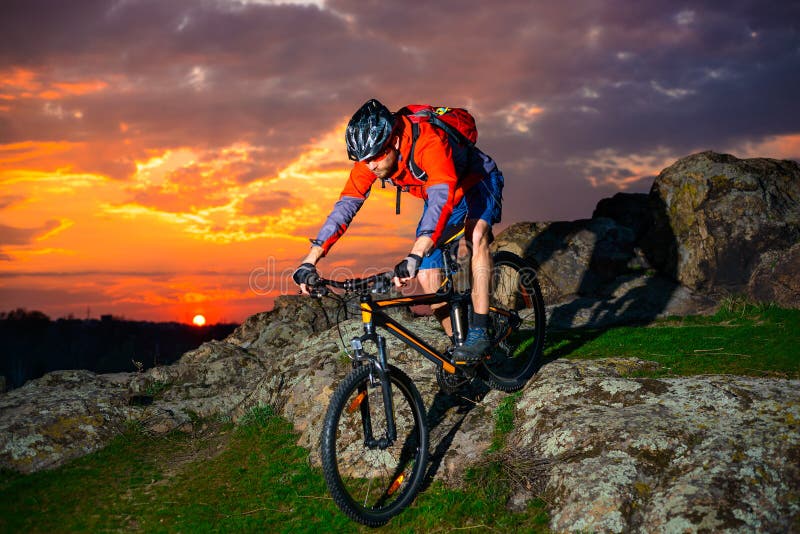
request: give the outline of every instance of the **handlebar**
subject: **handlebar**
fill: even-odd
[[[392,285],[392,280],[395,275],[393,271],[389,271],[364,278],[356,278],[341,280],[331,280],[319,277],[315,280],[309,280],[307,285],[309,286],[311,295],[316,296],[324,296],[328,294],[328,288],[344,289],[345,291],[358,293],[371,292],[381,293],[388,292]]]

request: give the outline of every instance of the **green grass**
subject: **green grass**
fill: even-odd
[[[518,391],[503,398],[494,412],[495,420],[495,426],[493,440],[489,450],[490,453],[501,450],[504,447],[506,438],[512,431],[514,426],[516,401],[521,397],[522,392]]]
[[[769,306],[755,305],[736,299],[730,301],[711,317],[695,316],[660,320],[649,326],[623,327],[600,330],[584,329],[549,333],[546,354],[549,358],[583,358],[632,357],[659,362],[663,368],[649,375],[737,374],[742,375],[800,378],[800,310],[790,310]]]
[[[295,445],[296,437],[290,424],[265,408],[250,412],[241,426],[200,424],[197,435],[177,433],[155,438],[133,429],[114,440],[110,446],[55,470],[26,475],[0,473],[0,532],[132,531],[145,532],[315,532],[370,531],[349,521],[335,506],[327,493],[321,471],[309,465],[308,451]],[[384,528],[402,532],[435,531],[466,527],[473,532],[488,529],[542,531],[548,520],[542,503],[536,502],[525,513],[511,514],[504,508],[509,486],[496,476],[477,487],[468,485],[466,491],[451,490],[438,483],[432,484],[411,507]]]

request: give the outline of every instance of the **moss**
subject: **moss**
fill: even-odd
[[[716,198],[722,197],[731,191],[734,186],[733,182],[727,175],[715,175],[710,178],[711,194]]]
[[[652,492],[652,488],[647,483],[640,481],[636,481],[634,484],[634,488],[637,494],[641,499],[645,500],[649,498]]]
[[[494,411],[495,421],[495,430],[493,440],[489,452],[500,450],[504,446],[507,435],[511,433],[514,429],[515,413],[516,405],[523,392],[517,392],[506,397],[502,400]]]
[[[673,230],[676,236],[685,236],[690,234],[694,230],[697,220],[696,221],[695,210],[704,202],[706,195],[705,180],[703,176],[696,173],[690,173],[683,178],[680,182],[675,184],[673,191],[674,198],[668,203],[669,207],[669,218],[674,226]]]
[[[145,395],[155,398],[160,398],[164,392],[170,388],[172,384],[165,381],[155,380],[147,386],[144,392]]]
[[[57,440],[72,439],[72,434],[77,431],[85,435],[84,427],[99,428],[103,425],[104,421],[103,417],[99,415],[77,415],[70,417],[62,417],[44,429],[42,433],[46,436]]]

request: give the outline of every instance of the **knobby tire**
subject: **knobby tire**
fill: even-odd
[[[366,446],[363,421],[367,416],[371,422],[373,438],[386,437],[384,404],[381,384],[376,376],[375,385],[371,385],[370,365],[362,365],[351,372],[338,386],[332,397],[324,420],[321,441],[321,459],[326,483],[335,503],[351,519],[369,526],[380,526],[399,513],[413,501],[423,480],[428,458],[428,431],[424,404],[416,387],[406,374],[392,364],[388,366],[397,432],[397,438],[393,445],[384,449]]]
[[[478,367],[479,376],[490,387],[508,392],[521,389],[542,364],[546,326],[545,306],[535,267],[518,256],[508,251],[501,251],[493,255],[494,264],[489,316],[495,336],[494,345],[490,357]],[[519,324],[511,329],[508,312],[512,312],[519,320]]]

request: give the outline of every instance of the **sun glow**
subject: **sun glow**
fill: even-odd
[[[199,327],[204,326],[206,323],[206,319],[203,315],[199,314],[194,316],[192,321],[194,325],[198,326]]]

